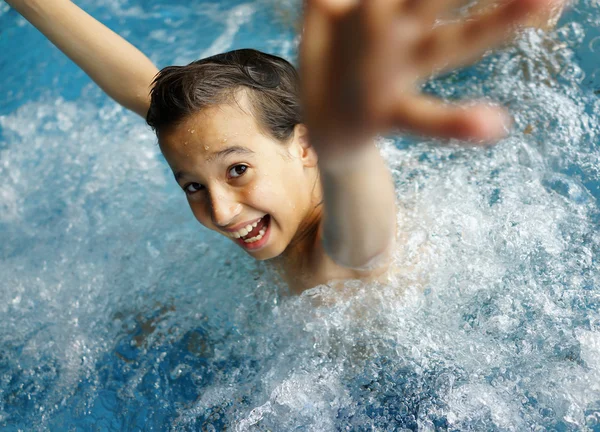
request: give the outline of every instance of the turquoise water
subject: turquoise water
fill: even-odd
[[[600,322],[599,219],[600,18],[598,7],[592,0],[578,2],[550,36],[528,31],[512,46],[474,67],[428,83],[427,90],[450,98],[487,96],[507,104],[515,118],[514,133],[491,149],[473,150],[416,139],[381,140],[381,148],[394,173],[400,205],[399,228],[403,241],[396,252],[397,271],[388,285],[349,283],[344,293],[320,286],[299,297],[288,297],[264,265],[253,262],[232,243],[198,226],[158,151],[155,138],[142,121],[113,104],[73,65],[3,3],[0,7],[0,428],[4,430],[241,430],[305,431],[362,430],[600,431]],[[226,49],[253,47],[294,59],[297,41],[293,30],[295,3],[274,0],[202,2],[196,1],[86,0],[77,3],[135,43],[160,66],[183,63]]]

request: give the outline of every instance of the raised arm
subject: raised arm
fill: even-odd
[[[301,59],[304,110],[311,141],[318,154],[324,193],[324,216],[322,224],[322,238],[324,249],[333,260],[346,267],[367,268],[391,249],[395,235],[394,189],[391,176],[373,144],[375,135],[397,129],[416,134],[445,138],[456,138],[480,142],[493,141],[503,136],[510,122],[504,110],[485,103],[450,104],[420,93],[420,84],[434,73],[466,65],[476,60],[489,49],[507,40],[516,26],[531,23],[532,17],[561,7],[563,0],[500,0],[496,8],[486,8],[463,20],[438,23],[437,18],[447,13],[457,4],[457,0],[307,0],[306,4]]]
[[[130,43],[96,20],[69,0],[5,0],[93,79],[100,88],[121,105],[145,118],[150,104],[149,93],[153,79],[158,70],[148,58]]]

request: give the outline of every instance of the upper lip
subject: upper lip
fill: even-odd
[[[265,215],[264,216],[248,221],[238,224],[232,227],[224,228],[222,229],[225,231],[233,233],[237,232],[244,228],[248,225],[252,225],[253,223],[257,222],[262,219]]]

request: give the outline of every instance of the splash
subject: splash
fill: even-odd
[[[399,245],[395,255],[395,270],[386,284],[347,283],[343,288],[320,286],[292,298],[267,268],[252,261],[233,244],[198,227],[160,154],[150,131],[138,120],[81,83],[81,94],[59,96],[68,88],[60,79],[55,89],[15,95],[0,117],[0,275],[0,427],[30,430],[104,429],[117,430],[305,430],[595,430],[600,427],[600,371],[599,215],[598,80],[600,65],[589,60],[600,32],[596,4],[581,1],[550,36],[528,31],[515,44],[477,66],[428,83],[425,90],[447,98],[487,96],[508,105],[516,121],[513,134],[492,148],[476,149],[409,138],[380,141],[380,148],[394,174],[399,204]],[[222,35],[233,48],[260,35],[267,45],[294,50],[294,36],[282,36],[276,27],[264,38],[269,16],[263,2],[253,3],[250,21],[241,20],[233,36],[223,22],[213,21],[219,32],[198,34],[198,19],[216,11],[247,7],[241,2],[193,3],[185,8],[157,1],[149,5],[126,0],[84,4],[92,13],[115,9],[125,11],[121,31],[134,19],[150,26],[158,20],[168,27],[175,49],[154,54],[163,63],[209,49]],[[36,70],[24,74],[27,88]],[[54,59],[53,53],[39,52],[40,58]],[[15,89],[0,86],[3,95]]]

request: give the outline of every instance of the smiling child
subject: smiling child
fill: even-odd
[[[331,280],[378,278],[386,273],[395,241],[396,206],[393,180],[374,142],[377,135],[398,129],[422,135],[486,142],[503,137],[510,122],[504,110],[484,103],[449,104],[421,94],[418,87],[433,74],[466,65],[511,36],[509,30],[560,6],[559,0],[512,0],[479,12],[467,19],[439,21],[457,3],[447,0],[308,0],[305,6],[300,75],[286,60],[250,49],[233,51],[182,66],[171,66],[159,71],[141,52],[67,0],[6,0],[84,70],[114,100],[143,117],[156,132],[161,149],[198,222],[223,235],[257,260],[274,259],[293,291],[297,292]]]

